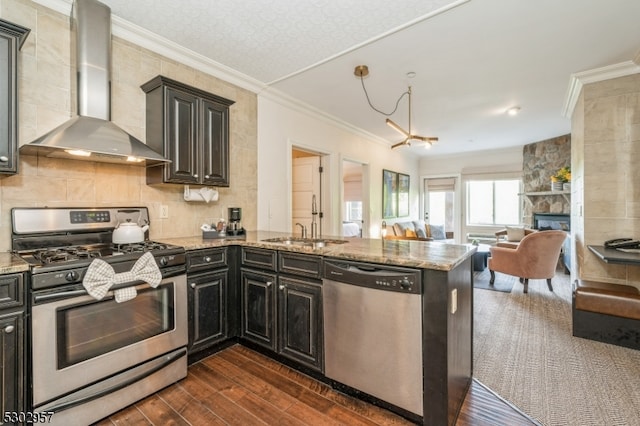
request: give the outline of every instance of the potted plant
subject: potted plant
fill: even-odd
[[[568,190],[570,189],[571,171],[569,166],[565,166],[558,170],[555,174],[551,176],[551,186],[553,191],[562,191],[563,189]]]

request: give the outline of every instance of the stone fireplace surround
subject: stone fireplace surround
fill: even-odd
[[[524,196],[523,217],[523,223],[534,228],[536,225],[534,221],[534,214],[541,213],[551,213],[564,215],[563,217],[570,215],[571,207],[569,195],[561,192],[553,193],[551,189],[551,178],[560,168],[571,165],[571,135],[569,134],[523,146],[523,193],[536,193],[536,196]]]

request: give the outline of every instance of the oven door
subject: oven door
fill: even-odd
[[[32,351],[33,403],[35,407],[53,400],[57,397],[85,387],[179,348],[186,346],[188,338],[187,319],[187,298],[186,275],[181,275],[163,279],[159,287],[153,288],[146,284],[136,286],[137,297],[122,303],[116,303],[112,290],[101,300],[97,300],[87,294],[82,287],[56,292],[34,293],[32,312]]]

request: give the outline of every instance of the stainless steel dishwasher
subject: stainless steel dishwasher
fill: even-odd
[[[421,311],[421,271],[380,265],[336,260],[325,260],[323,279],[324,336],[325,346],[325,375],[329,378],[421,416],[423,412],[422,316]]]

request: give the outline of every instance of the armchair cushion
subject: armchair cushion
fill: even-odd
[[[518,227],[508,226],[506,227],[507,233],[507,241],[513,242],[517,242],[521,241],[524,237],[525,235],[525,231],[524,227]]]

